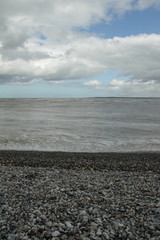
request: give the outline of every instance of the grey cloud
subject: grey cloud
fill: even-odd
[[[17,49],[15,52],[15,49],[11,48],[12,49],[8,48],[8,49],[6,48],[1,50],[2,55],[4,60],[13,61],[17,59],[21,59],[22,61],[24,60],[26,61],[31,60],[29,61],[34,60],[39,60],[44,59],[49,57],[49,55],[47,53],[43,52],[36,51],[32,52],[28,51],[25,47],[21,49]]]
[[[68,45],[57,45],[55,50],[51,48],[50,50],[56,57],[45,56],[45,51],[37,52],[37,54],[31,51],[32,56],[36,54],[35,58],[25,59],[17,58],[19,59],[5,61],[1,60],[1,64],[0,73],[21,76],[29,76],[32,78],[39,78],[56,80],[87,78],[101,73],[106,71],[121,70],[121,76],[132,76],[132,79],[152,80],[160,80],[160,72],[159,68],[160,56],[160,50],[158,47],[160,44],[160,35],[145,35],[133,36],[125,38],[101,39],[94,37],[83,39],[76,39]],[[66,57],[67,48],[70,53]],[[44,47],[38,46],[39,50]],[[70,49],[74,49],[74,51],[70,52]],[[40,54],[41,58],[37,56]]]
[[[23,47],[24,44],[28,37],[26,33],[22,33],[8,32],[7,34],[6,32],[4,39],[2,37],[2,42],[4,50],[5,49],[14,49],[18,47]]]
[[[132,76],[133,80],[140,79],[147,81],[153,79],[158,81],[160,78],[159,64],[160,60],[160,35],[146,35],[132,36],[124,38],[102,39],[95,36],[90,36],[85,33],[75,31],[73,27],[80,27],[85,28],[91,24],[104,20],[112,19],[115,14],[121,15],[130,10],[146,8],[151,5],[158,6],[160,1],[148,0],[148,5],[142,0],[137,1],[129,0],[80,0],[51,0],[17,0],[13,1],[7,0],[1,0],[0,17],[1,22],[0,29],[0,83],[25,81],[32,82],[33,79],[43,79],[47,81],[88,78],[107,71],[121,70],[121,76]],[[40,40],[40,35],[47,37]]]
[[[87,41],[82,44],[83,48],[81,48],[80,43],[77,46],[77,50],[74,54],[79,58],[84,58],[89,61],[98,65],[99,64],[107,71],[111,71],[116,69],[121,71],[121,76],[132,76],[133,79],[149,79],[160,80],[160,72],[159,68],[160,58],[160,35],[152,34],[153,35],[148,35],[142,34],[144,35],[132,36],[124,38],[117,37],[112,39],[106,39],[104,40],[96,38],[91,38]]]
[[[12,75],[8,74],[0,74],[0,83],[3,84],[8,84],[21,83],[21,84],[30,82],[31,80],[31,78],[26,77],[22,76],[18,76],[11,74]]]

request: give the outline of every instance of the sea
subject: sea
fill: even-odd
[[[87,152],[122,152],[145,151],[160,151],[160,98],[81,98],[55,99],[14,99],[0,98],[0,150],[28,150],[51,151]]]

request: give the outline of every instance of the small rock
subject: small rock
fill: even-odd
[[[83,218],[83,222],[87,223],[89,219],[88,216],[84,216]]]
[[[100,230],[99,228],[96,234],[97,236],[101,236],[102,234],[101,228]]]
[[[105,239],[109,240],[110,239],[109,235],[105,232],[103,232],[103,235]]]
[[[53,226],[53,225],[52,221],[48,221],[50,222],[46,222],[46,226],[50,227],[49,228]]]
[[[111,228],[110,232],[113,236],[114,235],[116,234],[115,230]]]
[[[99,218],[97,218],[96,221],[99,225],[102,225],[102,220]]]
[[[150,230],[154,230],[156,228],[152,225],[150,226],[149,227]]]
[[[85,210],[81,210],[79,214],[80,215],[86,215],[86,211]]]
[[[62,223],[58,223],[58,227],[62,229],[66,229],[66,225]]]
[[[81,236],[81,240],[91,240],[89,238],[85,236]]]
[[[97,229],[98,225],[97,223],[93,222],[92,221],[91,226],[93,229]]]
[[[67,235],[65,234],[61,236],[61,240],[67,240]],[[54,240],[53,238],[52,240]]]
[[[52,195],[50,194],[46,194],[45,199],[48,200],[52,198]]]
[[[154,235],[156,236],[160,236],[160,231],[156,230],[158,231],[155,231]]]
[[[43,235],[44,237],[48,239],[51,235],[51,232],[45,231],[44,230]]]
[[[60,236],[60,232],[58,231],[54,231],[52,234],[53,237],[57,237]]]
[[[133,240],[134,238],[134,237],[133,233],[129,232],[128,233],[129,239]]]
[[[68,229],[69,228],[73,228],[74,226],[68,221],[65,222],[65,223]]]
[[[17,238],[17,234],[9,234],[8,236],[8,240],[16,240]]]

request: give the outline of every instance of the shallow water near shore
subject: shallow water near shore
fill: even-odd
[[[0,99],[0,149],[27,150],[31,150],[87,152],[110,152],[125,151],[129,152],[138,151],[160,151],[160,99],[140,98],[86,98],[84,99]]]

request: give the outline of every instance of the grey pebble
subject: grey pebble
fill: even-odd
[[[160,177],[158,173],[146,172],[130,172],[110,171],[106,172],[100,171],[81,170],[44,168],[1,166],[0,171],[1,182],[2,188],[1,192],[0,227],[0,239],[13,240],[37,240],[42,238],[52,240],[71,240],[75,239],[86,240],[110,240],[118,238],[131,240],[158,239],[160,235],[159,220],[159,206],[158,199],[160,199],[160,194],[157,190],[159,187],[159,181]],[[15,175],[17,177],[10,177]]]
[[[17,238],[17,234],[9,234],[8,236],[8,240],[16,240]]]
[[[53,233],[52,231],[52,236],[55,237],[57,237],[61,235],[59,231],[54,231]]]
[[[66,221],[65,224],[67,227],[68,228],[73,228],[74,226],[68,221]]]

